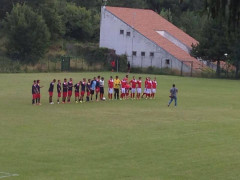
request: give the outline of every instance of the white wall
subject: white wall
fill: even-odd
[[[169,67],[169,68],[181,70],[182,62],[181,62],[170,54],[135,30],[131,27],[106,10],[103,6],[102,9],[101,14],[100,37],[100,47],[105,47],[110,49],[114,49],[118,55],[126,54],[130,63],[132,67],[147,67],[151,66],[160,68],[164,68]],[[183,72],[190,72],[190,68],[184,64],[183,67]],[[136,51],[137,55],[132,57],[132,51]],[[169,59],[170,65],[166,64],[166,59]],[[124,35],[120,34],[120,30],[124,30]],[[145,52],[145,57],[141,56],[141,52]],[[154,53],[154,57],[150,57],[150,52]],[[131,32],[130,36],[127,36],[127,32]]]

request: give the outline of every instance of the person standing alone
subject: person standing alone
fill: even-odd
[[[172,95],[168,96],[171,98],[168,104],[168,108],[174,99],[175,102],[175,108],[177,105],[177,96],[178,90],[175,86],[175,84],[173,84],[171,89],[170,90],[170,94]]]

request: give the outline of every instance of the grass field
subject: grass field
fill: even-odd
[[[100,179],[104,180],[127,179],[131,180],[148,179],[152,180],[159,179],[201,179],[205,180],[212,179],[221,180],[234,179],[240,179],[240,103],[239,99],[240,89],[240,81],[192,78],[169,76],[157,76],[158,86],[156,100],[135,100],[98,102],[78,104],[61,104],[49,105],[47,92],[50,81],[54,78],[63,80],[64,77],[72,77],[75,82],[85,77],[90,78],[99,74],[108,79],[111,73],[43,73],[41,74],[0,74],[0,179],[13,174],[18,174],[18,176],[6,177],[6,179],[21,180],[59,180]],[[31,87],[33,79],[40,79],[45,87],[41,89],[43,106],[31,106]],[[169,92],[172,83],[176,83],[179,90],[178,107],[167,107]],[[56,91],[53,97],[56,103]],[[121,78],[125,74],[119,74]]]

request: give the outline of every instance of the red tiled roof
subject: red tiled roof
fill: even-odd
[[[193,38],[162,17],[158,14],[151,10],[139,9],[128,8],[116,7],[111,7],[107,6],[106,9],[111,13],[117,17],[130,26],[131,26],[140,33],[155,43],[178,59],[182,61],[192,61],[194,69],[199,69],[203,66],[198,60],[191,56],[185,51],[180,48],[173,43],[156,32],[157,31],[165,31],[169,33],[169,34],[177,39],[190,48],[192,44],[197,44],[198,42]]]

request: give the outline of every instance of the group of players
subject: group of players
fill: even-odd
[[[84,102],[85,97],[86,95],[86,101],[93,101],[95,93],[95,101],[103,100],[103,101],[107,99],[104,96],[104,77],[99,76],[88,80],[85,78],[74,85],[71,77],[68,82],[66,78],[65,78],[62,84],[60,79],[57,82],[57,103],[60,104],[60,98],[62,98],[62,103],[70,103],[72,95],[73,89],[74,87],[75,95],[75,103]],[[127,75],[121,80],[116,76],[114,80],[111,75],[108,81],[108,100],[118,99],[123,100],[131,98],[131,99],[138,99],[143,98],[150,99],[155,97],[156,90],[157,86],[156,77],[152,81],[149,76],[144,83],[145,85],[143,95],[142,92],[142,78],[140,77],[136,80],[134,76],[131,80],[128,80],[128,75]],[[40,85],[40,80],[34,80],[32,87],[32,105],[41,105],[40,99],[41,97],[40,90],[43,86]],[[56,82],[56,79],[53,79],[48,90],[49,94],[49,103],[54,105],[53,98],[54,86]],[[136,94],[136,98],[135,97]]]

